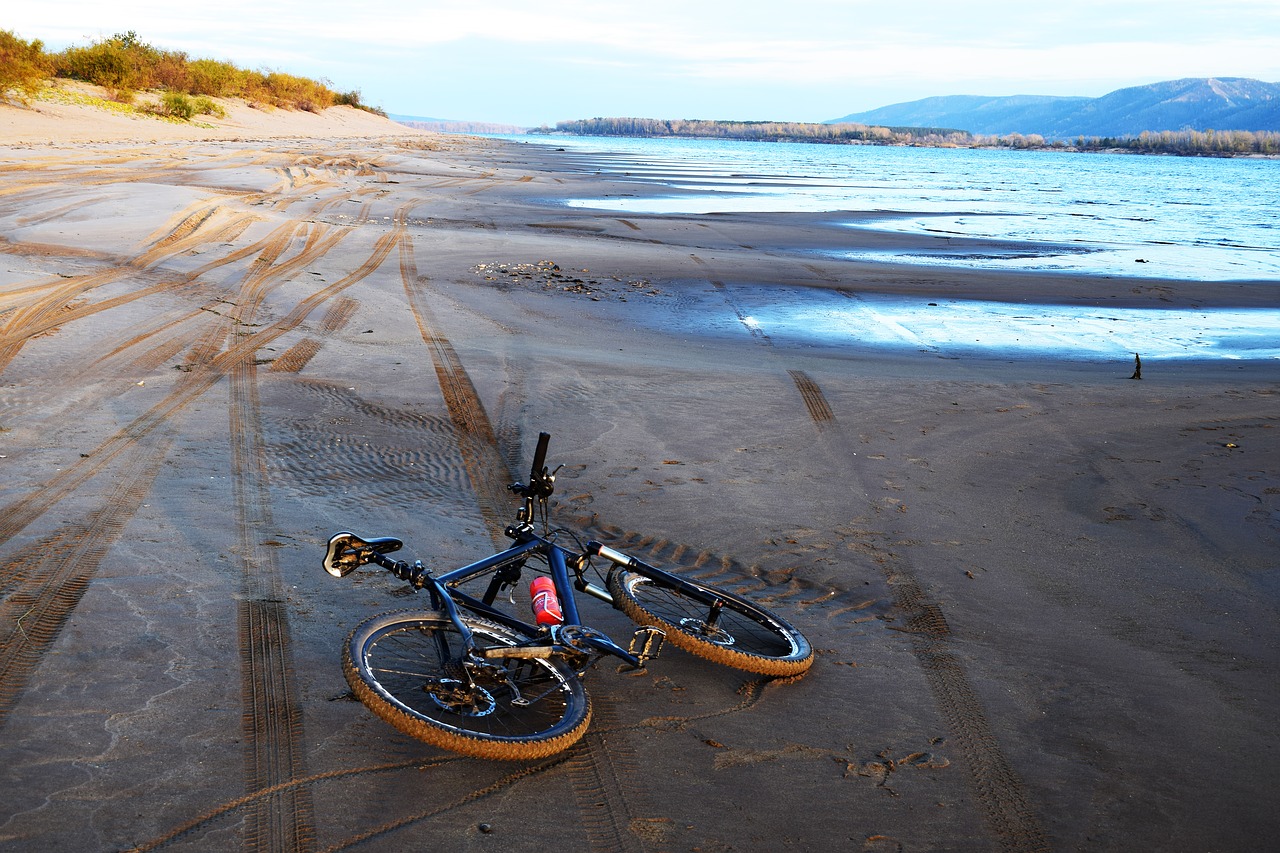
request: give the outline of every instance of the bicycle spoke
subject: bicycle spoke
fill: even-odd
[[[378,696],[424,723],[464,735],[501,739],[541,739],[563,728],[565,719],[584,720],[587,708],[580,686],[570,690],[577,678],[560,664],[551,660],[502,659],[464,664],[454,656],[462,647],[456,627],[447,618],[434,614],[428,617],[409,617],[373,631],[359,643],[357,670],[367,674]],[[469,625],[478,649],[499,648],[520,641],[495,625],[479,622]]]

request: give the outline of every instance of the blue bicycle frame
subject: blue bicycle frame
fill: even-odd
[[[582,624],[574,594],[580,591],[616,607],[612,594],[586,580],[583,571],[591,556],[601,556],[620,567],[672,587],[708,608],[707,626],[716,625],[723,600],[680,578],[592,540],[582,554],[568,551],[546,536],[534,533],[533,522],[536,501],[545,514],[547,498],[553,493],[554,474],[543,465],[550,435],[541,432],[528,485],[516,483],[509,488],[525,500],[515,523],[504,531],[516,543],[504,551],[436,577],[419,560],[411,564],[384,556],[403,547],[400,539],[386,538],[365,540],[348,532],[336,534],[330,541],[324,568],[339,578],[365,563],[374,563],[417,588],[429,590],[433,609],[444,612],[462,635],[467,653],[474,653],[475,643],[460,608],[502,625],[529,639],[526,643],[504,649],[503,654],[510,656],[512,648],[523,649],[531,656],[578,653],[612,654],[636,669],[656,655],[664,633],[655,628],[643,627],[636,631],[630,651],[622,648],[601,632]],[[545,558],[562,610],[564,622],[548,630],[515,617],[493,606],[500,592],[517,581],[528,558],[536,554]],[[488,573],[494,575],[481,599],[459,589],[460,585]]]

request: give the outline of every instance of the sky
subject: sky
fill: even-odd
[[[1062,0],[1045,4],[1016,0],[503,0],[230,0],[193,4],[148,0],[47,0],[19,4],[0,15],[0,27],[55,51],[132,30],[155,47],[328,81],[336,91],[360,91],[363,102],[399,115],[532,126],[599,116],[796,121],[823,121],[886,105],[938,95],[1102,95],[1119,88],[1187,77],[1247,77],[1280,83],[1280,0]]]

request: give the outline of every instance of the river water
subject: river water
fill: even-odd
[[[784,317],[764,311],[754,319],[762,329],[828,338],[848,336],[894,345],[883,324],[886,310],[895,316],[894,326],[910,332],[898,345],[955,346],[1053,352],[1088,357],[1138,351],[1142,345],[1156,358],[1280,358],[1280,161],[1037,151],[982,150],[746,142],[726,140],[554,137],[538,140],[591,155],[588,168],[621,179],[662,185],[671,192],[655,196],[582,198],[569,205],[625,213],[695,213],[758,211],[830,212],[834,222],[847,210],[849,227],[905,231],[938,237],[936,247],[905,253],[831,251],[842,257],[902,263],[1045,272],[1067,272],[1198,281],[1247,281],[1276,290],[1274,311],[1113,311],[1101,318],[1081,317],[1075,309],[1043,307],[1028,319],[1026,306],[963,302],[927,305],[881,303],[868,319],[866,306],[810,306]],[[948,237],[986,238],[1004,244],[992,249],[954,249]],[[865,212],[884,213],[867,222]]]

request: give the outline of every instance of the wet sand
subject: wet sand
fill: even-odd
[[[960,271],[842,262],[806,250],[926,239],[840,228],[815,215],[617,216],[543,205],[548,200],[644,190],[601,180],[579,156],[529,145],[405,134],[404,138],[76,144],[0,148],[0,780],[0,849],[631,850],[1251,850],[1280,830],[1268,793],[1276,787],[1280,509],[1280,368],[1273,362],[1158,362],[1131,381],[1132,361],[1011,358],[792,339],[743,323],[746,307],[827,292],[1046,301],[1084,305],[1273,306],[1263,286]],[[592,671],[593,725],[581,745],[550,761],[494,764],[450,755],[400,735],[351,699],[338,660],[346,633],[372,613],[422,605],[386,574],[365,570],[339,582],[320,569],[324,541],[337,529],[404,537],[406,557],[449,568],[490,553],[514,507],[502,487],[524,472],[538,431],[552,432],[560,525],[768,603],[804,630],[819,652],[812,671],[797,683],[769,683],[668,650],[641,677]],[[588,606],[591,623],[625,635],[621,614]]]

